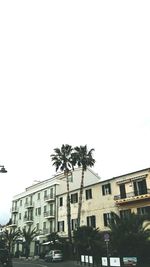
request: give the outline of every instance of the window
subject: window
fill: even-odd
[[[28,202],[28,198],[25,199],[25,204],[29,203]]]
[[[74,193],[76,194],[71,194],[71,203],[77,203],[78,201],[78,193]]]
[[[41,207],[37,208],[36,207],[35,212],[36,217],[37,215],[41,215]]]
[[[37,200],[40,200],[40,193],[38,193]]]
[[[59,200],[59,205],[60,207],[63,206],[63,197],[60,197]]]
[[[20,206],[22,206],[22,198],[20,201]]]
[[[87,226],[92,226],[90,227],[96,228],[96,219],[95,215],[91,216],[88,216],[87,219]]]
[[[33,204],[33,198],[34,197],[30,196],[30,204]]]
[[[134,188],[134,192],[135,196],[145,194],[147,194],[147,189],[146,180],[144,179],[140,180],[138,180],[133,182]]]
[[[46,229],[46,222],[43,222],[43,229]]]
[[[53,221],[50,221],[50,233],[54,232],[53,231]]]
[[[144,215],[149,214],[150,216],[150,206],[145,206],[147,207],[143,207],[137,208],[137,214],[140,215]]]
[[[92,199],[92,189],[88,189],[85,191],[86,195],[86,200],[91,199]]]
[[[58,232],[64,232],[64,221],[58,221]]]
[[[120,217],[123,218],[124,218],[131,214],[131,210],[129,209],[125,210],[120,210]]]
[[[104,213],[103,216],[104,222],[104,226],[106,226],[107,227],[111,218],[111,213]]]
[[[21,213],[19,213],[19,220],[21,220]]]
[[[120,198],[122,199],[126,198],[126,191],[125,184],[121,184],[119,185],[120,191]]]
[[[54,205],[52,204],[51,203],[49,208],[50,216],[54,216]]]
[[[44,214],[47,210],[47,206],[44,206]]]
[[[24,218],[27,218],[27,211],[25,211]]]
[[[45,190],[44,193],[44,198],[48,197],[47,196],[47,190]]]
[[[73,173],[71,172],[68,176],[68,180],[69,182],[73,182]]]
[[[111,194],[111,184],[109,183],[102,185],[102,195],[106,195]]]
[[[71,229],[72,231],[77,229],[77,224],[78,220],[76,219],[72,219],[71,222]]]
[[[37,215],[41,215],[41,208],[40,206],[37,210]]]
[[[53,198],[54,196],[54,188],[52,188],[54,187],[50,188],[50,197]]]

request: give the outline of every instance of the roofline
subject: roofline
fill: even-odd
[[[107,180],[100,181],[100,183],[106,182],[107,181],[114,180],[118,178],[121,178],[125,176],[135,174],[133,173],[138,173],[143,171],[147,171],[150,172],[150,168],[144,168],[146,169],[142,169],[137,171],[131,172],[121,175],[106,179]]]

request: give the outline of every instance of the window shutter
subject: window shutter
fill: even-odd
[[[109,194],[111,194],[111,184],[110,183],[108,184],[109,188]]]
[[[62,230],[64,233],[64,221],[62,221]]]
[[[104,185],[102,185],[102,195],[105,195]]]
[[[103,214],[104,222],[104,226],[107,226],[107,214],[105,213]]]
[[[60,232],[60,223],[58,221],[58,232]]]
[[[92,216],[91,219],[91,226],[94,228],[96,228],[96,220],[95,216]]]

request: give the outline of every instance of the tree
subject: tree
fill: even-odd
[[[121,256],[137,256],[139,257],[144,256],[150,243],[149,244],[150,231],[147,227],[147,226],[149,222],[144,224],[144,223],[147,219],[147,217],[146,216],[138,215],[133,213],[129,213],[128,215],[121,217],[120,217],[115,213],[111,212],[111,218],[109,223],[109,227],[111,231],[111,244],[114,250]]]
[[[84,176],[85,172],[87,169],[87,167],[91,167],[94,166],[95,160],[92,156],[94,149],[90,149],[88,152],[87,145],[84,146],[82,146],[78,147],[78,146],[74,148],[74,153],[72,154],[73,162],[74,165],[77,164],[79,168],[80,166],[82,169],[81,179],[80,188],[79,196],[78,211],[78,227],[80,227],[81,212],[82,204],[82,199],[84,183]]]
[[[50,156],[52,161],[53,161],[53,165],[54,165],[56,169],[56,173],[59,170],[63,172],[66,179],[67,191],[67,216],[68,232],[68,236],[70,243],[72,243],[71,228],[71,214],[70,197],[69,181],[68,177],[70,172],[73,168],[72,155],[72,150],[73,150],[71,146],[67,144],[65,145],[63,144],[59,150],[59,148],[55,148],[54,150],[55,154],[53,154]]]
[[[25,250],[25,254],[26,258],[28,258],[30,254],[30,245],[33,240],[39,233],[36,228],[35,228],[31,230],[31,229],[30,225],[26,231],[26,228],[23,228],[21,234],[24,239],[25,243],[25,247],[24,245]]]
[[[5,241],[5,242],[8,247],[9,252],[13,252],[13,246],[15,241],[19,238],[21,234],[19,230],[16,230],[12,228],[9,229],[11,230],[6,229],[3,233],[3,237]]]
[[[61,248],[64,238],[63,240],[62,236],[61,238],[57,232],[54,232],[50,233],[47,237],[47,241],[51,242],[50,243],[51,249],[56,249]]]
[[[93,227],[87,226],[82,226],[78,228],[74,232],[74,240],[76,249],[76,253],[77,253],[79,258],[81,254],[86,255],[90,255],[94,256],[95,259],[99,258],[103,253],[105,248],[104,247],[103,236],[101,232],[100,232],[98,228],[96,229],[91,228]]]

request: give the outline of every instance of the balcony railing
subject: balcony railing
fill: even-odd
[[[33,208],[34,207],[34,203],[32,202],[26,202],[25,204],[25,208]]]
[[[50,218],[54,218],[55,216],[55,215],[54,211],[46,211],[48,212],[44,212],[44,217],[50,219]]]
[[[53,194],[48,194],[50,195],[45,195],[44,198],[44,200],[48,202],[56,200],[55,199],[55,195]]]
[[[11,212],[13,213],[17,213],[18,211],[18,207],[12,207]]]
[[[17,221],[15,220],[13,220],[9,226],[12,227],[17,227]]]
[[[30,217],[24,217],[24,222],[29,223],[33,223],[33,216],[28,216]]]
[[[134,199],[133,200],[137,197],[139,197],[139,199],[142,198],[146,198],[150,197],[150,189],[145,190],[148,191],[144,193],[132,192],[126,193],[126,195],[124,197],[120,195],[115,195],[114,198],[115,201],[117,201],[121,200],[119,201],[123,200],[126,201],[124,200],[128,201],[128,199],[132,199],[130,200]]]

